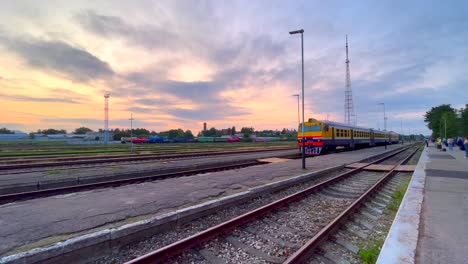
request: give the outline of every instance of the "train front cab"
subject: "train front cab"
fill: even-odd
[[[320,155],[324,147],[323,134],[322,129],[323,131],[323,123],[319,121],[310,121],[305,123],[304,130],[305,150],[305,154],[311,156]],[[300,124],[298,135],[298,143],[299,149],[302,153],[302,128]]]

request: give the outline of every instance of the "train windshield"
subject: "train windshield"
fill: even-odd
[[[306,124],[304,131],[307,132],[314,132],[321,131],[321,125],[315,125],[307,126]]]

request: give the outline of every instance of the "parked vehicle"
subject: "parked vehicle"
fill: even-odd
[[[148,138],[144,137],[140,138],[136,138],[132,139],[132,143],[137,144],[148,143]]]

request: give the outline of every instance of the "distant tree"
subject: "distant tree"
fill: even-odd
[[[122,129],[116,128],[110,131],[113,133],[113,139],[116,140],[121,140],[122,137],[130,137],[130,130],[128,129]]]
[[[0,128],[0,134],[14,134],[14,131],[10,130],[6,128]]]
[[[66,130],[62,129],[56,130],[58,129],[53,129],[49,128],[49,129],[40,130],[40,128],[37,132],[37,133],[42,134],[48,135],[61,134],[66,134],[67,132]]]
[[[163,131],[157,134],[160,136],[164,137],[168,137],[170,139],[182,138],[185,137],[184,131],[183,130],[179,128],[180,129],[172,129],[167,131]]]
[[[194,137],[191,131],[192,130],[186,130],[184,133],[184,138],[189,139],[193,139]]]
[[[254,133],[254,128],[252,127],[242,127],[241,129],[241,133],[250,135]]]
[[[148,137],[150,135],[150,131],[146,129],[142,128],[135,128],[137,129],[133,129],[133,136],[140,137]]]
[[[433,137],[440,137],[444,135],[445,123],[444,117],[448,121],[447,128],[452,127],[452,126],[456,127],[456,122],[452,124],[451,122],[456,120],[452,118],[457,116],[456,115],[455,109],[450,106],[450,104],[444,104],[436,107],[432,107],[430,111],[426,112],[424,116],[424,120],[427,124],[427,127],[432,130]],[[449,134],[446,135],[449,136]]]
[[[203,133],[205,135],[203,136],[212,137],[216,137],[221,135],[221,133],[215,128],[213,127],[211,128]]]
[[[94,131],[89,128],[85,127],[79,127],[78,129],[77,127],[73,133],[76,134],[87,134],[85,133],[90,132]]]
[[[465,108],[461,108],[458,112],[459,112],[459,118],[457,118],[458,135],[456,136],[468,136],[468,103],[467,105],[466,103]]]
[[[231,129],[231,135],[235,135],[237,133],[236,130],[235,126],[234,125]]]
[[[456,137],[458,133],[457,120],[456,113],[454,112],[446,112],[442,114],[442,118],[441,127],[442,135],[444,138],[446,133],[447,138],[452,137]]]

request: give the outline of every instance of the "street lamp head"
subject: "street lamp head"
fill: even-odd
[[[295,96],[299,97],[301,95],[297,94],[294,94],[291,96]]]
[[[288,33],[292,35],[293,34],[300,34],[298,33],[303,34],[304,32],[304,30],[302,29],[299,30],[291,31]]]

